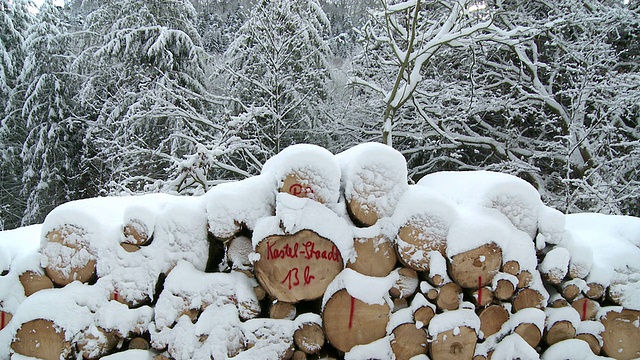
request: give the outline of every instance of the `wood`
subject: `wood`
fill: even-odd
[[[490,288],[486,286],[476,290],[471,291],[471,302],[477,307],[484,307],[492,303],[494,298],[494,295]]]
[[[541,309],[545,307],[544,298],[540,292],[531,288],[526,288],[520,290],[515,296],[512,301],[514,312],[516,312],[525,308],[536,308]]]
[[[502,269],[503,272],[516,276],[517,276],[520,271],[520,266],[518,262],[514,260],[509,260],[504,263]]]
[[[480,329],[485,339],[490,336],[498,332],[501,328],[509,319],[510,315],[508,311],[505,307],[500,305],[495,304],[489,306],[481,311],[479,315],[481,325]]]
[[[545,331],[544,338],[545,342],[550,346],[564,340],[573,339],[576,334],[576,330],[570,321],[563,320],[556,322],[549,328]]]
[[[514,332],[521,336],[531,347],[535,349],[539,344],[542,338],[542,335],[539,328],[535,324],[527,323],[520,323],[514,330]]]
[[[361,196],[357,196],[347,200],[348,201],[348,205],[347,209],[350,216],[355,223],[360,226],[366,227],[374,225],[378,220],[381,216],[375,207],[368,203],[359,201],[358,198]]]
[[[437,251],[444,255],[446,246],[446,235],[437,235],[421,229],[422,224],[409,222],[400,228],[398,236],[402,242],[396,241],[396,250],[400,261],[406,266],[418,271],[429,271],[430,256],[413,256],[417,253],[422,254],[428,254],[432,251]]]
[[[261,301],[266,298],[266,294],[267,296],[265,289],[259,284],[254,287],[254,291],[258,300]]]
[[[273,319],[285,319],[292,320],[296,317],[297,313],[296,309],[295,304],[281,301],[274,300],[271,304],[269,308],[269,317]]]
[[[45,289],[50,289],[54,287],[53,283],[50,278],[43,274],[33,271],[29,270],[19,275],[19,280],[22,285],[24,289],[25,296],[29,297],[36,292]]]
[[[422,324],[422,328],[427,328],[431,320],[435,315],[435,310],[429,306],[422,306],[420,307],[414,311],[413,318],[414,321],[417,325],[418,323]]]
[[[4,329],[8,324],[11,320],[13,316],[12,314],[7,312],[3,311],[0,310],[0,330]]]
[[[353,346],[367,344],[373,341],[383,338],[386,334],[386,327],[389,319],[390,309],[388,305],[368,304],[358,299],[354,298],[344,289],[342,289],[333,294],[327,302],[323,310],[322,315],[324,331],[327,339],[334,347],[340,351],[345,352],[349,351]]]
[[[461,301],[462,288],[454,282],[450,282],[442,286],[440,289],[436,304],[439,309],[446,310],[455,310],[459,308]]]
[[[134,337],[134,338],[130,340],[127,348],[130,350],[132,349],[145,350],[149,350],[151,347],[149,343],[145,338],[141,337]]]
[[[506,301],[510,299],[513,295],[516,289],[513,283],[506,279],[501,279],[496,282],[496,288],[494,292],[494,296],[499,300]]]
[[[233,270],[252,270],[252,264],[249,259],[249,255],[253,252],[253,247],[251,239],[245,236],[238,236],[230,240],[226,245],[226,254],[227,258],[230,263]]]
[[[528,287],[532,283],[533,277],[531,273],[527,270],[522,270],[521,272],[516,275],[518,279],[518,283],[517,288],[520,289]]]
[[[312,355],[318,353],[324,345],[325,341],[325,336],[322,327],[316,323],[305,323],[293,333],[294,342],[298,349],[302,351],[306,354]]]
[[[279,191],[281,192],[288,193],[297,197],[304,198],[309,198],[324,204],[326,200],[317,195],[312,188],[316,185],[310,183],[308,176],[294,171],[286,176],[281,187]]]
[[[114,331],[107,331],[99,326],[94,328],[85,330],[83,336],[77,341],[76,346],[80,355],[87,360],[96,360],[105,355],[117,345],[120,340]]]
[[[595,283],[592,282],[587,284],[588,288],[587,292],[584,294],[589,298],[595,300],[601,299],[605,294],[606,292],[606,287],[601,284]]]
[[[304,230],[292,235],[278,235],[270,236],[259,243],[254,251],[260,255],[260,259],[254,263],[254,271],[257,279],[271,297],[281,301],[295,303],[302,300],[313,300],[323,296],[329,284],[343,269],[343,262],[341,254],[334,243],[309,230]]]
[[[640,323],[640,311],[624,309],[621,312],[609,311],[600,320],[606,329],[602,334],[603,343],[602,350],[608,356],[625,360],[640,357],[640,328],[637,324]]]
[[[76,280],[85,283],[94,277],[96,272],[96,261],[91,259],[84,264],[74,265],[69,264],[63,268],[57,268],[51,264],[45,268],[45,273],[52,281],[55,284],[62,287]],[[83,250],[82,246],[82,237],[85,233],[82,229],[69,225],[65,225],[51,231],[45,236],[48,242],[57,243],[65,247],[74,257],[79,252]]]
[[[419,283],[418,275],[416,271],[412,269],[408,268],[399,268],[398,271],[399,279],[389,291],[390,296],[394,298],[398,298],[405,299],[413,295],[417,290]]]
[[[291,359],[294,360],[306,360],[307,358],[307,354],[301,350],[295,350]]]
[[[581,321],[590,320],[595,320],[597,315],[600,308],[599,304],[595,301],[588,298],[581,298],[570,304],[580,315]]]
[[[439,288],[437,288],[433,286],[427,282],[421,282],[420,287],[420,292],[424,295],[426,299],[434,303],[437,299],[439,294]]]
[[[389,275],[394,268],[397,262],[397,258],[394,246],[391,240],[387,237],[383,235],[370,238],[356,238],[354,241],[354,248],[356,255],[356,260],[348,262],[347,267],[352,269],[363,275],[381,277]]]
[[[141,221],[137,219],[130,219],[123,227],[123,233],[125,237],[125,242],[129,244],[141,246],[147,245],[152,241],[149,235],[151,229],[148,229],[146,225]]]
[[[592,351],[595,355],[600,355],[602,348],[599,341],[598,340],[593,334],[587,333],[576,334],[576,338],[584,341],[588,343]]]
[[[120,246],[126,251],[130,253],[136,252],[136,251],[140,250],[141,247],[138,245],[126,243],[120,243]]]
[[[566,282],[562,284],[561,285],[561,294],[563,298],[570,302],[574,301],[579,294],[580,296],[580,288],[574,283],[570,282]]]
[[[475,331],[467,326],[460,326],[458,334],[454,334],[454,330],[449,330],[438,334],[429,345],[430,360],[471,360],[474,356],[477,339]]]
[[[395,360],[408,360],[415,356],[422,354],[427,354],[428,339],[427,332],[421,328],[416,328],[415,323],[405,323],[396,327],[392,332],[391,348],[395,356]]]
[[[51,320],[37,319],[22,324],[11,344],[11,348],[14,352],[24,356],[43,359],[44,360],[57,360],[65,358],[71,354],[72,347],[71,343],[65,340],[64,331],[60,330]]]
[[[464,288],[478,289],[480,287],[490,285],[494,276],[498,273],[502,264],[502,250],[496,243],[490,243],[457,255],[452,257],[449,269],[449,274],[452,280],[460,286]]]

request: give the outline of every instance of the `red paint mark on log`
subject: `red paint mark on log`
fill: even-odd
[[[351,304],[349,320],[349,329],[351,329],[353,325],[353,321],[355,306],[355,298],[351,296]]]

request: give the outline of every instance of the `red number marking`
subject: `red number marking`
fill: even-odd
[[[309,285],[314,278],[315,280],[315,276],[311,275],[310,274],[310,267],[308,266],[306,266],[304,270],[304,285]]]
[[[293,287],[297,286],[301,283],[300,282],[298,275],[298,269],[296,268],[291,268],[288,273],[284,279],[281,283],[284,283],[288,281],[288,285],[289,291]]]
[[[351,305],[350,310],[349,323],[348,328],[351,329],[353,325],[353,321],[355,309],[355,298],[351,296]]]

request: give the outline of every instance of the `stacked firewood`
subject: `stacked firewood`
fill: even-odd
[[[98,225],[101,214],[81,223],[54,213],[43,228],[40,265],[18,275],[25,297],[13,313],[3,311],[0,341],[10,341],[11,353],[43,359],[76,358],[95,359],[130,349],[145,349],[156,359],[262,358],[269,359],[368,358],[391,359],[471,359],[538,358],[576,340],[586,343],[594,354],[620,359],[640,358],[640,309],[625,308],[612,283],[585,268],[577,243],[563,240],[563,215],[542,205],[534,188],[515,177],[492,173],[437,176],[408,186],[406,166],[401,155],[388,147],[365,143],[337,156],[317,147],[301,146],[288,149],[266,164],[262,175],[239,182],[219,185],[196,201],[186,202],[170,196],[147,204],[148,197],[128,199],[120,216],[108,226]],[[186,208],[191,212],[177,220],[169,227],[167,219]],[[454,178],[460,181],[448,184],[448,193],[440,192],[437,183]],[[56,306],[69,306],[64,314],[48,314]],[[153,212],[154,205],[171,211]],[[81,318],[85,322],[75,323],[69,318]],[[473,185],[477,178],[490,181]]]

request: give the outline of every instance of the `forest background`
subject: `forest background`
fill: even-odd
[[[640,216],[640,6],[636,0],[456,0],[427,1],[337,0],[72,0],[59,7],[46,0],[37,12],[27,0],[0,0],[0,230],[42,222],[48,212],[63,202],[81,198],[151,192],[198,195],[220,182],[258,175],[264,161],[293,143],[314,143],[337,153],[365,141],[383,142],[399,150],[407,160],[410,178],[415,181],[430,172],[450,170],[492,170],[516,175],[536,186],[546,204],[568,213],[585,211]]]

